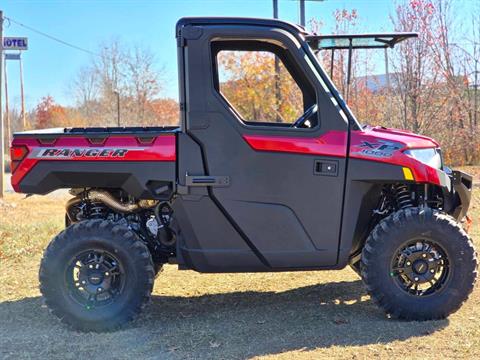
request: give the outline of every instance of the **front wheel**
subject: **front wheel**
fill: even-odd
[[[153,285],[154,271],[152,260],[147,247],[132,231],[125,227],[106,220],[86,220],[71,225],[54,238],[44,253],[40,269],[40,289],[50,310],[62,321],[82,331],[106,331],[113,330],[135,317],[149,300]]]
[[[442,319],[459,309],[473,289],[476,278],[477,268],[476,255],[470,238],[452,217],[428,208],[408,208],[399,211],[382,220],[374,229],[366,241],[362,254],[361,274],[369,293],[375,302],[389,314],[395,317],[412,320],[423,320]]]

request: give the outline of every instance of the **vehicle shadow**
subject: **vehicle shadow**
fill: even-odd
[[[330,283],[303,287],[283,292],[238,292],[183,298],[157,296],[153,300],[153,308],[148,313],[150,318],[163,323],[167,317],[172,321],[177,321],[183,317],[191,327],[214,335],[214,342],[223,343],[234,357],[266,355],[301,349],[305,351],[334,346],[368,345],[403,340],[413,337],[428,335],[448,325],[448,320],[431,322],[410,322],[388,319],[382,311],[367,296],[362,281]],[[177,313],[176,317],[169,318],[169,314]]]
[[[410,322],[388,319],[368,298],[360,281],[340,282],[307,286],[282,292],[257,292],[253,291],[209,294],[198,296],[153,296],[152,303],[138,320],[120,331],[106,334],[81,334],[68,329],[53,317],[42,304],[42,299],[38,297],[0,303],[0,350],[0,354],[15,353],[17,348],[34,356],[41,354],[50,357],[67,352],[81,357],[95,353],[95,349],[100,349],[103,354],[107,351],[113,357],[123,358],[138,355],[147,357],[180,358],[247,358],[255,356],[274,354],[295,350],[307,351],[335,346],[354,346],[374,344],[387,344],[394,341],[429,335],[448,325],[448,321]]]

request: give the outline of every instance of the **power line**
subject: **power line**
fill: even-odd
[[[29,30],[55,41],[67,46],[94,56],[100,56],[100,55],[89,50],[78,46],[63,40],[31,27],[17,21],[9,17],[5,16],[4,15],[4,19],[6,19],[10,22],[14,23]]]

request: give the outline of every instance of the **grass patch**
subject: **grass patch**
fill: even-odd
[[[69,330],[48,313],[38,291],[38,267],[42,252],[52,237],[63,228],[65,198],[61,196],[35,197],[24,199],[22,195],[9,194],[0,205],[0,358],[105,358],[222,359],[265,358],[295,359],[328,358],[363,359],[378,358],[434,359],[443,358],[480,358],[480,291],[477,287],[463,308],[445,321],[409,322],[388,319],[371,301],[357,275],[349,269],[338,271],[247,274],[199,274],[192,271],[179,271],[173,266],[167,266],[155,282],[153,302],[137,321],[121,331],[105,334],[84,334]],[[478,199],[480,190],[475,190],[471,214],[475,224],[471,232],[478,250],[480,246],[480,234],[478,225],[480,210]]]
[[[0,260],[5,261],[19,261],[36,255],[42,252],[53,236],[54,236],[64,227],[64,198],[60,197],[44,197],[34,196],[26,198],[24,195],[17,195],[7,194],[6,199],[0,201]]]

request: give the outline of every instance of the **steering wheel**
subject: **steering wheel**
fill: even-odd
[[[313,115],[317,113],[318,109],[318,108],[317,104],[314,104],[308,108],[291,126],[293,128],[298,128],[302,127],[309,118]]]

